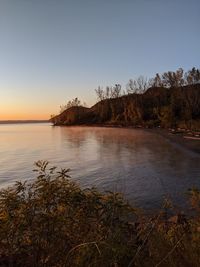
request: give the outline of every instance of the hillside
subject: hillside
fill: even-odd
[[[107,99],[100,101],[90,108],[86,108],[81,106],[72,107],[64,111],[50,120],[55,124],[53,125],[80,125],[84,124],[89,125],[112,125],[154,127],[159,126],[166,128],[167,127],[182,127],[190,129],[200,129],[200,84],[196,84],[194,85],[189,85],[175,88],[157,87],[152,87],[142,94],[134,94],[124,95],[120,97]]]

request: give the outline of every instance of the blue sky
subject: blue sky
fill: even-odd
[[[50,114],[59,112],[59,105],[77,96],[91,106],[95,101],[94,89],[99,85],[105,86],[121,83],[124,87],[129,78],[134,78],[141,74],[150,77],[159,72],[176,69],[182,67],[186,70],[194,66],[199,67],[200,59],[200,0],[194,0],[105,0],[0,0],[0,119],[10,119],[49,118]]]

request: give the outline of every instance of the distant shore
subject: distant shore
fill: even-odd
[[[46,123],[50,121],[48,120],[0,120],[0,124],[13,124],[28,123]]]

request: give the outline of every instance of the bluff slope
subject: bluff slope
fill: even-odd
[[[135,94],[125,95],[118,98],[102,100],[90,108],[80,106],[72,107],[51,119],[54,125],[103,125],[141,126],[148,127],[152,127],[160,125],[162,127],[182,127],[190,129],[200,129],[200,84],[194,84],[196,85],[191,85],[175,88],[154,87],[150,88],[143,94]]]

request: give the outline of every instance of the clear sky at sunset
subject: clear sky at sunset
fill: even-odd
[[[50,115],[59,111],[59,105],[65,103],[72,98],[78,97],[89,105],[95,104],[95,96],[94,89],[99,85],[113,85],[120,82],[124,87],[128,80],[141,74],[150,77],[156,73],[175,69],[182,67],[186,70],[194,66],[199,68],[200,62],[200,0],[78,0],[0,0],[0,120],[7,119],[48,119]]]

